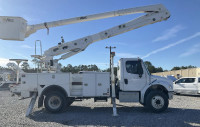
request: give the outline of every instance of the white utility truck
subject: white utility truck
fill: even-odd
[[[23,99],[32,97],[26,116],[29,116],[38,95],[38,107],[42,107],[44,105],[47,110],[51,112],[59,112],[77,100],[93,98],[95,102],[105,100],[111,97],[113,98],[113,115],[116,116],[115,96],[121,102],[140,102],[141,104],[155,112],[160,112],[165,110],[168,106],[168,100],[173,98],[173,85],[171,81],[161,77],[151,76],[141,58],[121,58],[118,63],[118,68],[117,81],[115,81],[113,70],[113,60],[114,54],[111,55],[112,64],[111,71],[111,82],[110,79],[110,73],[102,72],[81,72],[77,74],[67,73],[63,73],[59,71],[58,61],[72,56],[86,49],[88,45],[92,44],[94,42],[109,38],[110,37],[127,32],[134,29],[150,24],[166,20],[170,17],[170,13],[163,5],[159,4],[157,5],[153,5],[141,7],[126,9],[115,11],[79,17],[33,25],[27,25],[26,20],[20,17],[0,17],[0,38],[7,40],[24,40],[24,38],[35,32],[39,29],[53,27],[92,20],[138,13],[146,13],[146,14],[128,22],[114,27],[101,32],[72,41],[68,42],[64,42],[64,39],[57,45],[45,51],[43,55],[32,55],[32,57],[39,59],[42,67],[41,73],[20,73],[18,77],[20,79],[18,83],[12,85],[11,92],[18,95]],[[53,57],[61,55],[60,59],[54,59]]]

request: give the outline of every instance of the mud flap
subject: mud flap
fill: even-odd
[[[32,111],[33,108],[37,98],[37,93],[33,93],[33,95],[28,108],[26,113],[26,117],[28,117]]]

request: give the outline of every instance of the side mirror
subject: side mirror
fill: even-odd
[[[141,78],[143,73],[141,72],[143,71],[138,71],[139,77]]]
[[[138,61],[139,63],[137,67],[138,72],[140,79],[142,77],[143,71],[141,60],[139,59]]]

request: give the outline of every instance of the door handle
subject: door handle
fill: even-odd
[[[128,79],[124,79],[125,84],[128,84]]]

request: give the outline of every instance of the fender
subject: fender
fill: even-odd
[[[42,107],[43,106],[44,96],[45,95],[49,92],[54,91],[59,91],[65,95],[67,98],[68,95],[64,88],[60,86],[56,85],[49,85],[51,86],[47,86],[45,89],[44,87],[42,91],[39,92],[41,93],[38,93],[39,98],[38,101],[38,108]]]
[[[151,83],[150,84],[145,86],[141,91],[140,95],[141,93],[140,98],[140,102],[142,103],[146,102],[144,101],[146,92],[148,95],[148,92],[152,89],[159,89],[157,88],[161,89],[160,88],[164,90],[168,96],[168,92],[172,92],[173,90],[173,83],[169,81],[166,80],[165,82],[165,80],[153,79]]]

